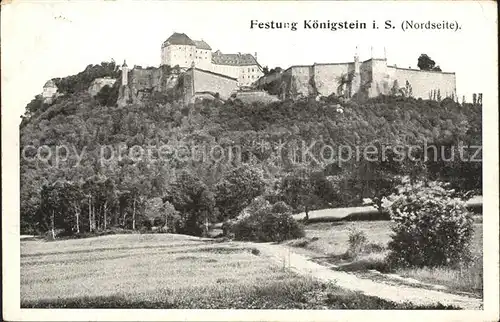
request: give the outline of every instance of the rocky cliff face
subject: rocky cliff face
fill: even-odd
[[[88,90],[89,94],[92,96],[96,96],[103,87],[107,86],[112,87],[116,81],[116,79],[107,77],[103,77],[105,78],[96,78],[92,83]]]
[[[181,73],[179,69],[173,69],[168,66],[164,65],[157,68],[151,67],[145,69],[138,67],[134,67],[129,73],[128,85],[124,86],[121,86],[118,99],[118,106],[123,106],[131,103],[136,104],[140,104],[149,97],[154,92],[164,93],[176,87]]]

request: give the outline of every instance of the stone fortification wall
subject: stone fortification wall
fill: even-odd
[[[130,70],[128,74],[128,81],[126,86],[121,86],[118,101],[120,107],[129,103],[139,104],[154,92],[165,92],[177,86],[179,77],[181,73],[180,69],[173,69],[167,65],[163,65],[157,68],[155,67],[142,68],[137,66]]]
[[[350,86],[345,86],[341,93],[339,80],[342,76],[354,74],[354,63],[332,64],[317,64],[310,66],[295,66],[291,67],[281,74],[281,81],[280,97],[283,98],[316,95],[328,96],[332,94],[349,96],[361,91],[369,97],[375,97],[382,94],[387,95],[391,94],[395,86],[400,89],[405,87],[407,80],[411,86],[413,97],[425,99],[429,99],[432,92],[439,90],[442,98],[456,95],[456,75],[452,73],[416,70],[387,66],[387,59],[370,59],[359,64],[359,83],[354,86],[353,91],[349,93]]]
[[[335,92],[336,95],[340,95],[339,88],[339,78],[343,76],[343,75],[347,75],[354,70],[354,63],[341,63],[337,64],[316,64],[313,66],[314,70],[314,82],[317,93],[324,96],[328,96]]]
[[[366,89],[369,97],[375,97],[381,94],[389,94],[391,90],[392,86],[392,81],[388,72],[386,59],[372,59],[369,61],[371,69],[371,77],[367,79],[367,83]]]
[[[456,97],[456,77],[455,73],[451,73],[427,71],[400,68],[396,67],[388,67],[387,70],[392,82],[391,87],[394,86],[394,81],[397,81],[398,87],[404,87],[407,80],[412,87],[413,97],[417,98],[429,99],[431,92],[439,90],[442,98],[448,97],[452,95]]]
[[[211,93],[218,94],[220,98],[224,100],[228,99],[231,95],[237,91],[238,87],[238,83],[237,79],[215,73],[209,71],[193,68],[185,72],[183,77],[184,95],[185,104],[191,102],[196,93]]]
[[[129,73],[129,80],[128,82],[132,88],[133,92],[147,91],[150,92],[154,91],[163,92],[176,86],[180,70],[176,69],[172,69],[167,65],[163,65],[157,68],[152,67],[146,68],[134,67]]]
[[[281,94],[282,98],[293,97],[308,96],[315,92],[314,81],[314,70],[313,66],[293,66],[286,70],[282,73],[282,77]]]

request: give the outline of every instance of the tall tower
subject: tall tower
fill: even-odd
[[[354,72],[355,74],[359,74],[360,70],[359,56],[358,53],[358,48],[356,45],[356,49],[354,57]]]
[[[126,86],[128,83],[128,67],[126,63],[126,60],[124,60],[124,62],[122,66],[122,86]]]
[[[356,51],[354,57],[354,65],[353,76],[351,81],[351,85],[350,96],[354,95],[354,94],[359,92],[361,83],[360,74],[360,65],[358,53],[358,48],[356,45]]]

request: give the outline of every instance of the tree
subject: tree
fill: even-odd
[[[265,186],[262,176],[256,169],[247,165],[243,165],[228,172],[224,176],[216,186],[216,205],[225,219],[229,219],[237,217],[244,208],[250,204],[253,199],[263,194]]]
[[[162,221],[163,227],[164,232],[169,232],[176,233],[180,225],[180,222],[181,218],[178,211],[176,210],[174,206],[167,201],[163,203],[162,208],[162,213],[164,217],[163,223]]]
[[[405,87],[399,89],[399,93],[404,97],[412,97],[413,95],[412,87],[408,80],[406,80]]]
[[[183,170],[177,177],[176,181],[167,189],[167,193],[163,198],[163,202],[167,201],[172,204],[179,213],[182,221],[179,228],[179,233],[184,233],[197,236],[201,235],[203,231],[202,227],[203,223],[211,220],[214,209],[215,202],[213,194],[203,182],[186,170]]]
[[[307,168],[297,168],[284,178],[282,182],[281,189],[284,197],[287,204],[298,210],[303,210],[305,213],[306,222],[309,218],[309,212],[319,198],[315,193],[315,185],[311,177],[311,171]]]
[[[400,88],[399,84],[397,80],[394,80],[393,85],[391,89],[391,95],[396,96],[399,94],[400,94]]]
[[[115,106],[118,98],[120,84],[120,80],[117,80],[113,86],[106,85],[99,91],[95,97],[99,104],[105,106]]]
[[[144,200],[144,196],[140,193],[140,189],[136,186],[134,186],[129,190],[129,195],[131,199],[132,205],[132,230],[136,230],[137,224],[138,211],[142,206],[142,204]]]
[[[417,66],[418,66],[420,70],[435,71],[441,71],[441,69],[438,65],[437,67],[435,61],[430,58],[427,54],[421,54],[418,59],[418,63]]]
[[[156,219],[162,216],[162,211],[163,201],[161,198],[157,197],[156,198],[152,198],[147,200],[145,204],[145,216],[150,222],[151,226],[154,226],[155,219]]]
[[[77,183],[67,183],[65,193],[66,193],[66,197],[71,207],[74,214],[75,226],[75,231],[78,235],[80,232],[80,227],[82,208],[85,197],[82,190],[82,186]]]
[[[231,224],[229,228],[237,240],[266,242],[275,241],[279,242],[290,239],[304,237],[304,231],[302,225],[295,221],[291,215],[291,208],[285,203],[281,201],[274,204],[262,204],[262,206],[246,216],[240,218]]]
[[[283,69],[280,67],[276,67],[271,69],[270,70],[268,66],[264,66],[266,67],[263,67],[263,74],[265,75],[269,75],[277,72],[281,72]]]
[[[432,181],[425,182],[419,181],[412,183],[407,177],[397,188],[397,192],[384,198],[383,206],[390,215],[393,222],[392,228],[393,232],[391,242],[387,245],[390,251],[389,260],[392,264],[408,266],[435,266],[454,265],[464,263],[470,259],[470,245],[473,232],[473,220],[471,215],[465,207],[465,202],[455,196],[456,192],[443,183]]]
[[[56,238],[55,230],[56,212],[58,212],[59,200],[60,198],[58,188],[54,185],[46,185],[42,187],[41,196],[42,202],[41,209],[42,221],[45,227],[47,227],[51,233],[52,240]]]
[[[418,66],[420,70],[432,70],[435,66],[435,61],[430,58],[427,54],[421,54],[418,59],[418,63],[417,66]]]

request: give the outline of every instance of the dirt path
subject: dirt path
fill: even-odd
[[[252,243],[255,247],[261,251],[261,255],[267,256],[276,263],[302,275],[308,275],[323,281],[330,281],[342,288],[354,291],[358,291],[370,296],[375,296],[387,300],[400,303],[406,302],[410,302],[416,305],[430,305],[440,303],[444,305],[451,305],[465,309],[482,309],[482,300],[474,298],[415,287],[400,285],[391,285],[378,281],[374,281],[358,277],[350,273],[332,270],[322,265],[310,261],[306,256],[295,253],[288,248],[280,245],[270,244]]]

